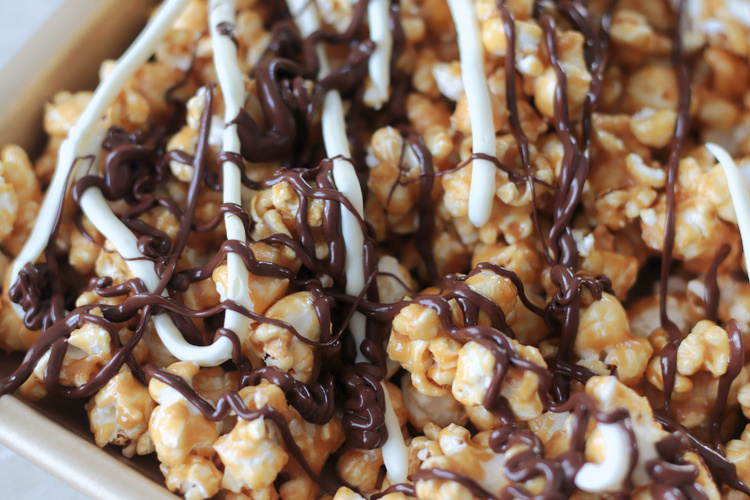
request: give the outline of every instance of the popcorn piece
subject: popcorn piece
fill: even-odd
[[[727,331],[707,320],[703,320],[698,323],[681,343],[678,349],[677,358],[677,370],[682,374],[687,376],[692,375],[701,370],[708,371],[717,378],[726,372],[729,361],[729,341]]]
[[[222,481],[222,486],[234,492],[238,493],[245,489],[261,489],[272,484],[278,474],[288,462],[288,456],[282,447],[276,444],[279,438],[272,439],[263,418],[250,421],[240,420],[231,432],[217,440],[214,447],[225,466],[225,470]]]
[[[728,244],[732,249],[730,255],[725,261],[725,266],[730,266],[733,260],[738,258],[740,241],[738,231],[731,225],[718,217],[719,207],[708,197],[700,191],[706,189],[700,186],[710,174],[692,158],[686,158],[680,162],[677,204],[675,215],[675,244],[673,254],[676,259],[683,260],[687,269],[705,273],[721,245]],[[652,249],[660,250],[663,243],[662,239],[666,213],[666,199],[662,194],[654,207],[641,212],[641,224],[643,241]],[[708,185],[716,186],[715,182]]]
[[[416,288],[416,283],[407,270],[394,258],[390,256],[382,256],[378,262],[378,271],[380,274],[376,277],[378,289],[379,300],[383,303],[395,303],[403,300],[406,295]]]
[[[408,411],[409,421],[420,431],[429,421],[441,427],[445,427],[451,423],[464,424],[467,419],[463,406],[450,394],[434,397],[426,396],[414,388],[411,382],[411,377],[405,374],[400,382],[405,406]]]
[[[733,463],[737,469],[738,476],[741,481],[746,482],[750,479],[750,428],[746,426],[741,436],[741,439],[735,439],[728,442],[726,446],[726,451],[727,459]]]
[[[497,495],[508,482],[504,475],[496,472],[502,470],[502,465],[512,453],[508,453],[504,456],[493,452],[488,448],[486,440],[488,436],[487,432],[481,433],[472,438],[467,430],[452,423],[451,425],[439,431],[438,435],[434,438],[439,446],[439,454],[432,456],[427,456],[422,460],[421,469],[438,468],[458,472],[471,478],[492,494]],[[416,482],[416,490],[418,497],[423,498],[445,499],[454,498],[471,498],[464,486],[454,482],[442,480],[431,479]]]
[[[193,156],[198,143],[198,132],[200,124],[200,118],[206,104],[205,87],[194,96],[187,102],[187,123],[182,129],[172,136],[167,145],[168,151],[181,151]],[[170,169],[177,179],[183,182],[190,182],[193,175],[193,166],[185,164],[175,160],[169,162]],[[221,145],[220,136],[217,138],[216,130],[221,131],[224,126],[212,127],[212,134],[209,138],[209,144],[216,146]],[[216,106],[214,109],[214,116],[211,118],[218,122]]]
[[[314,348],[304,343],[285,328],[268,323],[257,323],[252,327],[253,331],[248,340],[248,346],[254,354],[264,359],[267,366],[272,366],[282,371],[290,372],[295,378],[303,382],[309,382],[315,369]],[[315,342],[319,341],[321,336],[320,323],[314,308],[315,298],[311,292],[297,292],[281,299],[273,305],[266,311],[265,316],[270,319],[284,321],[292,326],[302,337]]]
[[[618,382],[616,378],[611,377],[593,377],[586,384],[586,393],[592,396],[602,411],[609,411],[623,407],[628,409],[639,451],[638,460],[632,476],[633,481],[636,486],[646,484],[651,481],[646,468],[648,461],[659,456],[654,445],[667,434],[653,418],[653,412],[646,398],[638,396],[633,390]],[[587,454],[605,455],[610,452],[606,450],[597,451],[590,450],[587,445]],[[600,446],[604,444],[600,441],[589,441],[593,444]],[[628,463],[622,462],[617,467],[627,467]]]
[[[579,108],[583,103],[584,98],[591,81],[591,76],[587,69],[584,61],[582,48],[584,40],[582,35],[578,32],[572,31],[558,32],[557,39],[557,50],[559,59],[567,80],[567,94],[568,104],[572,113],[576,113]],[[557,85],[557,78],[554,70],[551,66],[547,66],[544,71],[534,82],[534,102],[539,112],[549,118],[554,118],[554,92]]]
[[[73,330],[70,335],[66,352],[64,356],[59,374],[59,381],[62,385],[72,387],[80,387],[91,381],[112,358],[112,341],[109,332],[94,321],[89,320],[80,328]],[[22,391],[27,397],[38,399],[47,394],[43,384],[44,376],[50,357],[49,350],[38,361],[33,373],[24,386]],[[121,343],[125,342],[130,336],[131,332],[125,328],[117,332]],[[146,355],[142,347],[133,350],[134,357],[142,360]],[[101,308],[95,307],[89,313],[96,317],[102,317]]]
[[[0,214],[6,213],[6,221],[3,230],[6,234],[2,242],[4,250],[14,257],[20,250],[30,232],[38,212],[42,196],[40,186],[27,153],[21,147],[14,145],[7,145],[0,150],[0,177],[5,183],[4,194],[5,198],[0,198]],[[23,211],[18,209],[13,207],[23,207]]]
[[[671,48],[671,40],[665,36],[657,32],[649,23],[649,19],[645,15],[638,11],[625,8],[616,10],[614,14],[610,31],[612,42],[616,45],[645,54],[666,55]]]
[[[191,455],[185,461],[174,467],[170,468],[166,474],[166,484],[170,491],[178,491],[182,494],[186,500],[200,500],[210,498],[220,491],[219,485],[221,474],[210,460],[200,456]]]
[[[14,189],[3,179],[0,182],[0,240],[12,233],[14,224],[18,213],[18,200]]]
[[[101,246],[104,242],[103,238],[90,221],[84,217],[82,223],[87,235],[85,235],[76,228],[71,228],[70,239],[70,249],[68,261],[79,273],[85,274],[90,273],[94,270],[96,260],[100,253]]]
[[[458,364],[455,378],[452,388],[453,395],[457,401],[469,406],[475,406],[483,404],[485,395],[494,375],[496,362],[494,355],[485,347],[474,341],[469,341],[458,351]],[[500,393],[507,401],[516,418],[522,421],[529,420],[540,415],[543,409],[537,392],[539,381],[537,376],[530,371],[521,370],[514,368],[510,368],[504,380]],[[546,368],[546,363],[536,348],[519,344],[511,340],[514,349],[522,358]]]
[[[28,330],[24,325],[23,321],[13,309],[7,293],[3,292],[0,296],[0,348],[10,351],[27,351],[31,346],[40,336],[41,332]]]
[[[159,458],[163,465],[163,472],[169,468],[183,464],[193,455],[209,459],[214,455],[213,445],[218,437],[217,425],[203,417],[198,411],[174,389],[153,378],[149,384],[149,393],[158,406],[153,410],[149,423],[149,431]],[[167,370],[179,376],[189,383],[199,373],[199,366],[189,362],[180,362],[169,366]]]
[[[285,490],[293,498],[299,498],[292,492],[301,491],[314,495],[318,492],[315,483],[305,475],[292,455],[287,452],[275,423],[260,418],[252,421],[239,420],[232,431],[216,440],[214,447],[226,467],[222,481],[222,486],[236,493],[247,493],[251,490],[263,491],[267,488],[271,489],[278,474],[283,472],[289,479],[281,485],[280,494],[286,498]],[[306,461],[315,473],[320,473],[328,457],[343,444],[344,438],[343,428],[339,419],[335,416],[325,425],[316,425],[305,422],[297,411],[288,406],[283,392],[277,387],[263,380],[258,386],[246,387],[239,393],[249,410],[256,410],[268,405],[283,415],[295,441]]]
[[[87,410],[97,445],[103,447],[109,443],[124,446],[123,451],[124,456],[131,457],[135,454],[144,455],[152,453],[155,449],[148,433],[148,423],[152,412],[156,405],[150,396],[146,387],[136,380],[128,368],[123,368],[119,374],[110,380],[106,384],[87,405]]]
[[[619,301],[612,295],[604,293],[601,300],[596,300],[587,307],[582,309],[579,324],[579,331],[574,344],[574,353],[581,358],[578,363],[593,369],[606,370],[606,365],[615,366],[618,378],[626,385],[636,384],[645,371],[653,350],[650,344],[644,339],[633,336],[629,329],[626,313]],[[601,366],[602,361],[605,367]]]
[[[362,493],[371,493],[377,491],[377,485],[380,478],[381,468],[384,464],[383,460],[382,453],[379,449],[373,450],[364,450],[345,446],[339,453],[339,457],[336,463],[336,472],[342,479]],[[336,499],[339,496],[337,492]]]
[[[288,280],[271,277],[255,276],[251,274],[248,284],[250,295],[250,300],[253,305],[252,311],[261,314],[265,313],[269,307],[283,297],[289,284]],[[285,265],[289,262],[285,257],[283,252],[270,245],[258,242],[250,246],[257,260]],[[216,283],[218,292],[223,301],[226,297],[226,289],[228,280],[227,269],[224,264],[215,269],[212,275],[212,280]]]
[[[400,311],[394,319],[387,351],[392,360],[397,361],[412,374],[412,382],[417,390],[426,396],[434,397],[449,394],[449,388],[456,376],[458,352],[462,344],[449,336],[442,328],[439,318],[435,310],[419,304],[411,304]],[[516,301],[516,289],[509,280],[489,271],[483,271],[469,278],[464,282],[470,289],[483,295],[499,305],[510,324],[514,323],[513,311]],[[453,300],[453,321],[460,325],[464,320]],[[488,324],[488,318],[482,311],[479,315],[479,324]],[[427,289],[423,293],[427,294],[439,292],[434,289]]]
[[[91,99],[93,93],[89,91],[83,91],[72,93],[63,91],[55,94],[50,102],[45,105],[44,116],[44,130],[48,135],[65,138],[70,130],[76,122]]]
[[[415,182],[419,175],[419,163],[413,148],[408,145],[397,130],[391,127],[386,127],[376,131],[373,135],[371,142],[372,153],[379,162],[371,167],[368,183],[368,187],[375,195],[380,203],[385,209],[387,214],[395,219],[403,217],[413,210],[419,194],[419,184]]]
[[[575,476],[575,485],[585,491],[597,493],[620,490],[628,474],[628,457],[618,452],[628,446],[629,437],[625,430],[615,424],[597,423],[595,431],[601,434],[601,440],[604,447],[604,457],[601,462],[594,464],[590,462],[585,463]]]
[[[341,486],[337,491],[336,494],[333,498],[333,500],[364,500],[364,497],[358,494],[349,488]]]
[[[398,362],[412,374],[412,382],[421,393],[430,396],[440,396],[448,393],[446,386],[450,384],[454,377],[460,343],[447,337],[445,333],[441,334],[437,314],[432,310],[424,306],[413,304],[403,309],[395,319],[388,347],[388,353],[391,358]]]

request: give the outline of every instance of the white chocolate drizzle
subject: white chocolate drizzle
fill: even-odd
[[[159,10],[136,40],[120,59],[112,72],[97,88],[92,99],[62,145],[53,183],[45,198],[37,226],[42,227],[37,234],[32,234],[12,268],[15,276],[27,262],[35,261],[46,244],[54,222],[54,214],[67,190],[66,180],[78,158],[90,155],[94,157],[90,168],[96,168],[104,132],[101,119],[119,94],[125,84],[155,51],[157,45],[169,30],[173,21],[187,4],[189,0],[168,0]],[[137,238],[121,220],[115,215],[98,187],[90,187],[81,195],[80,205],[83,212],[101,234],[110,241],[125,261],[132,274],[141,279],[150,291],[158,288],[160,280],[151,261],[144,259],[137,245]],[[157,332],[165,347],[179,359],[193,362],[206,366],[218,365],[231,357],[232,345],[230,339],[222,338],[210,346],[194,346],[188,343],[166,312],[152,316]],[[161,295],[168,296],[166,289]],[[86,172],[82,170],[79,176]]]
[[[630,447],[630,439],[626,431],[619,424],[597,423],[596,428],[601,434],[605,449],[605,457],[601,463],[586,462],[575,476],[575,485],[582,490],[593,493],[613,492],[620,490],[628,474],[631,456],[623,451]]]
[[[463,84],[468,102],[472,136],[472,152],[495,157],[495,129],[488,85],[485,74],[484,54],[472,0],[447,0],[457,33]],[[476,228],[484,225],[490,218],[495,190],[495,166],[485,159],[475,159],[472,163],[472,173],[469,199],[468,216]]]
[[[228,123],[238,115],[246,99],[243,75],[238,64],[237,48],[231,38],[218,33],[217,28],[221,23],[236,24],[236,0],[210,0],[209,5],[209,21],[214,63],[225,104],[224,122]],[[233,300],[250,310],[254,310],[249,288],[249,273],[241,258],[233,253],[227,253],[227,277],[226,297],[221,298]],[[241,174],[237,165],[229,161],[222,163],[223,187],[223,202],[241,205]],[[224,327],[236,333],[241,342],[248,333],[250,323],[249,319],[235,311],[227,310],[225,316]],[[226,232],[228,240],[238,240],[246,242],[244,225],[238,215],[226,214],[225,219]],[[240,143],[236,124],[224,126],[222,147],[225,152],[240,153]]]
[[[112,244],[125,261],[132,274],[141,279],[149,290],[155,290],[159,285],[160,279],[156,273],[152,262],[143,258],[143,254],[138,249],[136,237],[112,211],[102,193],[98,187],[91,187],[81,195],[80,205],[84,213],[94,225]],[[174,355],[183,361],[191,361],[204,366],[215,366],[231,358],[232,346],[230,339],[222,338],[210,346],[193,346],[186,341],[170,317],[165,313],[152,315],[156,330],[165,347]],[[166,289],[161,295],[168,296]]]
[[[351,155],[346,129],[342,100],[339,93],[334,90],[327,93],[323,102],[321,122],[324,143],[327,156],[333,159],[333,178],[337,189],[348,198],[361,217],[364,213],[363,198],[358,178],[351,162],[347,160]],[[345,268],[346,282],[346,293],[357,296],[365,286],[364,259],[364,235],[355,215],[346,210],[342,210],[341,217],[342,232],[346,249]],[[308,7],[315,5],[307,0],[288,0],[287,3],[302,36],[307,38],[321,27],[316,11]],[[356,346],[360,346],[365,337],[366,318],[360,313],[356,311],[351,320],[350,329],[356,341]],[[325,48],[318,44],[316,48],[320,67],[318,77],[323,78],[331,72]],[[358,347],[356,362],[366,361]]]
[[[35,263],[47,245],[55,222],[57,210],[66,194],[68,187],[67,182],[75,168],[79,158],[93,156],[92,165],[97,164],[103,138],[106,131],[102,130],[101,121],[107,110],[118,96],[124,84],[151,56],[155,52],[157,44],[162,40],[170,28],[173,21],[190,1],[188,0],[168,0],[158,10],[148,24],[118,61],[112,72],[97,88],[91,100],[76,123],[70,130],[67,137],[60,146],[56,167],[52,181],[46,193],[36,221],[28,238],[11,266],[9,287],[14,283],[20,271],[29,263]],[[23,318],[24,312],[20,305],[13,303],[14,311]]]
[[[406,482],[408,471],[408,448],[405,443],[398,419],[389,394],[390,394],[384,382],[380,382],[385,396],[385,424],[388,431],[388,438],[382,449],[383,459],[392,482],[394,484]]]
[[[323,102],[321,123],[327,156],[333,159],[333,178],[337,189],[348,198],[360,216],[364,214],[361,187],[353,165],[348,159],[351,155],[345,124],[342,99],[338,91],[332,90],[327,93]],[[351,295],[359,295],[365,285],[364,260],[364,235],[356,217],[347,210],[342,210],[341,217],[342,232],[346,249],[345,272],[347,280],[346,292]],[[407,478],[408,454],[395,413],[390,402],[386,400],[385,409],[385,424],[389,435],[382,450],[385,465],[390,478]],[[310,7],[313,3],[308,0],[286,0],[302,37],[308,37],[320,28],[320,23],[316,12]],[[368,361],[358,348],[365,338],[366,318],[361,312],[354,312],[349,326],[357,347],[357,356],[355,362]],[[331,72],[325,49],[319,44],[316,48],[320,66],[318,78],[323,78]]]
[[[373,87],[370,97],[374,109],[380,109],[389,98],[390,72],[390,67],[393,43],[392,35],[388,26],[388,19],[390,8],[390,0],[370,0],[368,4],[368,16],[370,31],[370,38],[376,45],[375,49],[368,61],[368,71]]]
[[[574,478],[574,482],[577,487],[584,491],[595,493],[612,492],[622,489],[623,484],[629,473],[631,454],[624,452],[630,449],[630,437],[625,429],[619,424],[598,422],[595,429],[600,433],[602,439],[594,441],[603,444],[605,456],[601,463],[586,462],[579,470]],[[603,406],[602,410],[607,411],[614,409],[614,400],[618,382],[616,377],[612,376],[603,377],[605,382],[601,386],[598,394]],[[642,458],[640,454],[642,450],[637,446],[638,462]]]
[[[737,220],[743,247],[743,252],[747,271],[750,273],[750,193],[742,175],[734,160],[724,148],[713,143],[706,143],[705,146],[714,156],[722,167],[725,174]]]

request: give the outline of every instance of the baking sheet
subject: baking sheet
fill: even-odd
[[[0,146],[9,143],[18,143],[32,154],[39,152],[43,142],[41,131],[43,105],[57,90],[77,90],[95,87],[98,82],[99,63],[105,59],[118,57],[135,37],[158,0],[25,0],[16,2],[0,0],[0,31],[8,31],[0,41],[0,114]]]
[[[141,457],[137,460],[129,460],[119,455],[119,449],[115,447],[107,450],[101,449],[84,436],[88,433],[85,416],[79,402],[67,402],[60,404],[56,401],[46,400],[38,404],[29,404],[13,396],[0,397],[0,443],[71,486],[88,497],[94,499],[176,499],[161,484],[162,479],[153,457]]]
[[[21,144],[33,156],[43,148],[42,119],[43,106],[57,90],[76,90],[96,87],[100,61],[119,56],[145,23],[149,13],[158,2],[150,0],[27,0],[23,2],[0,2],[0,93],[0,147],[9,143]],[[134,500],[153,499],[173,500],[177,497],[166,490],[155,457],[140,457],[132,461],[122,457],[119,447],[100,448],[93,443],[82,401],[63,401],[50,398],[38,403],[29,403],[12,396],[0,397],[0,444],[27,459],[92,499]],[[21,356],[0,353],[0,377],[6,376],[18,365]],[[3,488],[2,499],[45,498],[37,491],[30,496],[19,496],[19,489]],[[61,498],[60,492],[55,490],[51,498]],[[2,450],[2,456],[7,456],[7,450]]]

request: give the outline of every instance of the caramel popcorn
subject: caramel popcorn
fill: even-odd
[[[308,344],[304,343],[288,329],[268,323],[264,323],[257,326],[249,337],[249,343],[252,350],[257,356],[263,358],[267,365],[283,371],[292,373],[295,378],[303,382],[309,382],[316,367],[314,352],[313,348]],[[294,329],[303,338],[315,342],[320,341],[321,333],[314,309],[315,298],[311,292],[299,292],[285,296],[268,309],[265,314],[267,318],[284,321]]]
[[[219,491],[219,479],[221,475],[214,464],[211,461],[199,456],[190,456],[186,461],[170,469],[166,476],[166,483],[168,488],[172,491],[178,491],[183,495],[186,500],[199,500],[210,498]]]
[[[456,400],[468,406],[477,406],[483,404],[487,389],[491,383],[494,373],[494,356],[482,345],[472,341],[463,346],[458,353],[458,363],[455,379],[452,386],[452,393]],[[504,380],[501,394],[507,401],[516,418],[521,421],[529,420],[539,415],[543,409],[537,391],[539,382],[536,376],[530,372],[511,369]],[[513,341],[513,347],[521,357],[538,365],[546,367],[546,363],[537,349],[529,346],[523,346]]]
[[[113,444],[123,446],[123,454],[130,457],[135,453],[142,455],[153,453],[154,447],[148,432],[148,423],[152,412],[156,405],[149,395],[148,390],[138,382],[128,369],[124,369],[108,382],[87,405],[92,432],[94,432],[97,445],[103,447],[108,444]]]
[[[28,353],[0,390],[36,401],[51,395],[81,398],[97,446],[119,446],[125,457],[154,454],[168,490],[188,499],[240,500],[474,499],[741,498],[750,495],[750,372],[745,354],[750,341],[750,291],[745,246],[750,229],[750,193],[745,182],[750,154],[750,17],[742,1],[673,2],[644,0],[540,2],[528,0],[286,0],[167,0],[152,16],[141,43],[120,60],[100,62],[97,91],[56,92],[44,106],[42,126],[49,140],[34,161],[17,145],[0,145],[0,348]]]
[[[212,447],[218,436],[218,432],[216,424],[203,417],[199,412],[174,389],[159,381],[153,379],[149,384],[149,393],[158,406],[153,410],[149,423],[149,432],[153,441],[156,452],[165,468],[181,465],[193,455],[211,459],[214,454]],[[190,383],[191,379],[198,374],[199,367],[192,363],[183,362],[170,365],[169,371],[176,374]]]
[[[3,210],[7,215],[5,226],[6,235],[2,240],[3,249],[5,253],[15,256],[20,250],[23,243],[28,237],[39,209],[42,196],[40,186],[27,153],[20,146],[8,145],[0,149],[0,174],[6,186],[3,198]],[[23,207],[23,211],[18,209],[13,207]]]
[[[493,494],[498,494],[507,480],[502,474],[498,474],[491,472],[501,467],[505,457],[491,452],[486,443],[487,436],[486,432],[473,437],[465,428],[452,424],[440,430],[434,440],[439,447],[436,455],[425,457],[422,461],[420,468],[424,469],[435,468],[457,471],[473,479],[485,489]],[[471,498],[471,494],[462,486],[454,482],[430,479],[418,482],[416,486],[417,494],[420,498],[434,498],[438,499],[457,498]]]
[[[615,367],[618,378],[627,385],[635,384],[642,376],[653,351],[651,345],[644,339],[632,335],[629,330],[625,310],[616,298],[608,294],[603,294],[602,298],[594,302],[586,308],[582,308],[579,329],[573,351],[581,358],[578,363],[600,374],[606,374],[610,367]]]

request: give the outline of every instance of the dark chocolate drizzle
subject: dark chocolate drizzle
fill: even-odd
[[[516,143],[532,197],[532,202],[536,207],[536,189],[531,168],[531,160],[528,139],[521,126],[518,109],[518,94],[516,89],[515,68],[515,49],[516,45],[515,24],[513,17],[504,0],[498,0],[497,5],[502,17],[506,37],[507,55],[504,62],[505,66],[505,80],[506,100],[508,108],[510,129]],[[539,214],[537,210],[533,210],[534,223],[540,241],[543,247],[543,253],[547,259],[551,261],[539,219]]]
[[[308,475],[328,494],[334,495],[337,488],[322,480],[319,475],[314,472],[308,464],[294,439],[287,423],[282,414],[272,407],[267,405],[256,410],[249,410],[237,392],[229,391],[222,394],[217,402],[215,407],[209,402],[197,395],[193,389],[180,377],[150,365],[146,369],[147,380],[154,378],[176,389],[206,418],[213,421],[223,420],[233,412],[239,417],[245,420],[254,420],[261,417],[275,423],[279,431],[288,452],[292,454]]]
[[[675,195],[680,153],[689,131],[689,108],[691,99],[690,78],[686,62],[682,54],[682,40],[681,29],[685,12],[685,0],[680,0],[677,18],[673,31],[673,46],[672,59],[678,82],[678,105],[674,136],[671,142],[667,173],[666,194],[666,212],[660,280],[660,322],[667,335],[668,339],[661,352],[661,370],[664,388],[664,399],[666,414],[671,415],[671,399],[676,377],[677,350],[682,339],[682,335],[676,325],[669,319],[667,310],[668,280],[671,266],[675,235],[675,220],[676,204]]]
[[[417,203],[419,219],[419,225],[415,237],[416,247],[425,264],[428,276],[437,278],[438,272],[433,251],[433,238],[435,230],[435,218],[433,210],[432,196],[434,181],[434,167],[431,154],[424,143],[423,139],[417,134],[412,132],[407,136],[407,142],[413,149],[419,163],[419,193]]]
[[[707,319],[714,322],[718,322],[719,316],[720,293],[717,278],[718,269],[721,264],[729,254],[731,247],[728,245],[723,245],[719,249],[715,258],[708,270],[705,277],[704,290],[705,315]]]
[[[742,369],[744,358],[744,346],[743,337],[738,324],[736,320],[730,319],[723,327],[728,332],[729,346],[729,357],[726,372],[720,376],[715,400],[710,422],[711,441],[715,449],[719,450],[723,455],[723,448],[721,436],[721,425],[723,421],[724,414],[728,400],[729,392],[732,383],[737,377]]]
[[[477,341],[495,356],[495,372],[482,404],[503,423],[489,435],[490,448],[500,454],[517,445],[525,447],[504,463],[502,472],[511,482],[497,499],[566,499],[575,491],[574,477],[583,464],[587,430],[590,420],[620,425],[629,436],[632,473],[638,459],[637,445],[627,410],[602,412],[585,392],[570,392],[571,381],[585,383],[595,373],[576,364],[573,352],[583,291],[597,300],[613,290],[607,276],[591,277],[577,271],[578,252],[570,227],[579,205],[590,162],[593,114],[601,95],[608,54],[610,23],[616,0],[610,1],[596,26],[586,6],[571,0],[560,0],[553,8],[585,37],[584,58],[592,77],[577,131],[568,106],[566,76],[557,54],[555,19],[538,4],[534,8],[544,33],[547,52],[559,83],[555,89],[553,126],[564,147],[562,169],[555,187],[533,177],[528,140],[520,124],[515,76],[515,21],[504,0],[497,1],[508,41],[505,82],[510,129],[519,150],[524,175],[486,155],[474,155],[451,171],[436,172],[424,140],[409,128],[404,105],[410,78],[395,65],[406,45],[397,1],[392,5],[390,19],[394,36],[391,100],[374,122],[397,125],[419,161],[419,178],[419,192],[416,209],[420,224],[413,238],[431,281],[438,276],[432,246],[435,230],[434,179],[480,158],[493,162],[514,183],[527,185],[535,201],[534,222],[556,291],[543,309],[530,301],[517,274],[485,262],[467,274],[444,277],[440,295],[423,294],[395,304],[380,304],[374,285],[376,245],[371,229],[333,184],[331,159],[321,158],[316,118],[326,92],[336,89],[362,113],[362,89],[373,44],[366,37],[366,0],[357,2],[350,25],[343,35],[321,30],[302,41],[287,14],[273,25],[271,44],[253,71],[263,115],[260,121],[243,110],[234,120],[241,140],[241,155],[221,151],[213,163],[207,153],[212,111],[212,86],[208,86],[195,155],[164,149],[174,125],[132,134],[113,126],[102,146],[108,151],[100,174],[93,172],[76,182],[71,193],[76,204],[85,190],[97,186],[109,201],[125,202],[129,208],[119,217],[139,238],[139,248],[162,278],[158,290],[148,291],[138,278],[117,284],[108,278],[93,279],[91,288],[102,298],[120,297],[116,304],[100,303],[73,308],[76,291],[67,290],[54,252],[56,233],[49,240],[46,263],[25,266],[9,296],[24,308],[27,328],[44,330],[13,375],[0,382],[0,395],[15,391],[30,375],[43,354],[51,352],[43,383],[49,393],[74,398],[91,397],[126,365],[142,383],[155,378],[175,388],[209,420],[222,420],[234,411],[242,419],[267,418],[278,426],[285,446],[321,489],[332,496],[341,483],[318,476],[304,459],[282,415],[269,406],[250,412],[236,392],[223,393],[215,407],[196,393],[184,380],[155,366],[138,366],[132,354],[153,314],[169,313],[197,346],[225,337],[234,345],[231,368],[240,371],[240,389],[266,380],[282,389],[289,404],[308,422],[322,425],[334,417],[337,404],[342,405],[348,444],[361,448],[380,448],[387,438],[384,420],[386,357],[378,327],[388,323],[408,304],[420,304],[437,311],[443,330],[460,342]],[[647,465],[654,498],[706,498],[695,482],[698,470],[683,459],[685,451],[696,450],[717,479],[750,495],[723,451],[720,428],[730,387],[743,365],[744,346],[737,322],[730,319],[724,326],[729,335],[730,357],[726,373],[720,377],[710,428],[710,447],[664,415],[654,417],[672,434],[657,444],[660,457]],[[253,275],[288,280],[290,291],[306,290],[312,293],[321,335],[319,343],[305,338],[290,324],[255,313],[229,300],[205,310],[192,310],[178,303],[173,294],[209,277],[230,252],[239,256]],[[229,160],[241,170],[243,186],[260,191],[283,182],[290,186],[299,200],[291,235],[273,234],[261,242],[291,249],[301,264],[300,272],[258,259],[252,250],[252,222],[244,207],[224,203],[209,221],[195,219],[200,190],[220,191],[223,180],[215,166]],[[325,363],[316,381],[306,384],[268,366],[255,369],[242,352],[237,333],[221,328],[204,336],[191,321],[219,319],[226,309],[287,330],[299,340],[314,347]],[[677,124],[668,163],[667,208],[660,290],[660,320],[670,340],[661,353],[667,415],[675,374],[676,351],[681,335],[666,314],[667,283],[674,241],[675,186],[680,150],[688,134],[689,76],[681,50],[680,30],[675,28],[673,59],[680,88]],[[545,368],[518,356],[510,339],[516,338],[499,305],[468,287],[466,279],[485,271],[511,280],[521,300],[559,339],[558,351]],[[546,458],[543,445],[534,434],[519,427],[500,391],[510,368],[532,372],[540,381],[537,393],[546,411],[571,413],[570,450],[554,460]],[[108,332],[115,355],[84,385],[71,388],[59,380],[70,334],[90,322]],[[355,215],[366,237],[364,251],[367,285],[356,298],[343,293],[345,250],[340,228],[342,209]],[[242,218],[248,240],[217,242],[203,265],[177,270],[179,258],[189,245],[190,232],[207,233],[218,229],[227,213]],[[182,207],[159,191],[158,186],[168,178],[170,160],[193,166],[194,172]],[[467,475],[437,469],[421,469],[411,476],[413,482],[432,479],[458,482],[480,499],[496,499]],[[349,116],[347,120],[355,167],[364,186],[363,142],[372,123]],[[344,65],[319,81],[316,45],[324,43],[348,50]],[[355,310],[368,316],[367,337],[360,348],[368,361],[355,364],[348,324]],[[176,241],[138,218],[159,207],[170,211],[180,223]],[[718,320],[717,268],[729,250],[722,250],[706,276],[706,316]],[[552,226],[545,236],[536,205],[538,182],[552,192]],[[276,163],[283,167],[263,181],[253,181],[246,170],[253,163]],[[324,211],[322,228],[310,228],[308,218],[311,200],[323,200]],[[544,491],[533,496],[521,483],[544,476]],[[414,484],[395,484],[373,498],[395,491],[416,497]],[[232,24],[221,23],[216,29],[238,45]],[[133,334],[123,344],[118,333],[123,324],[129,325]],[[327,256],[318,259],[315,243],[328,241]],[[617,498],[628,496],[633,488],[627,480]],[[332,277],[334,287],[322,287],[320,276]],[[460,308],[460,320],[453,320],[451,302]],[[59,227],[64,211],[59,207],[55,229]],[[480,314],[489,319],[489,325],[480,324]],[[73,218],[81,230],[80,211]]]
[[[217,25],[216,29],[219,34],[229,37],[235,46],[235,47],[239,48],[239,43],[234,33],[235,26],[231,23],[227,22],[222,22]]]

